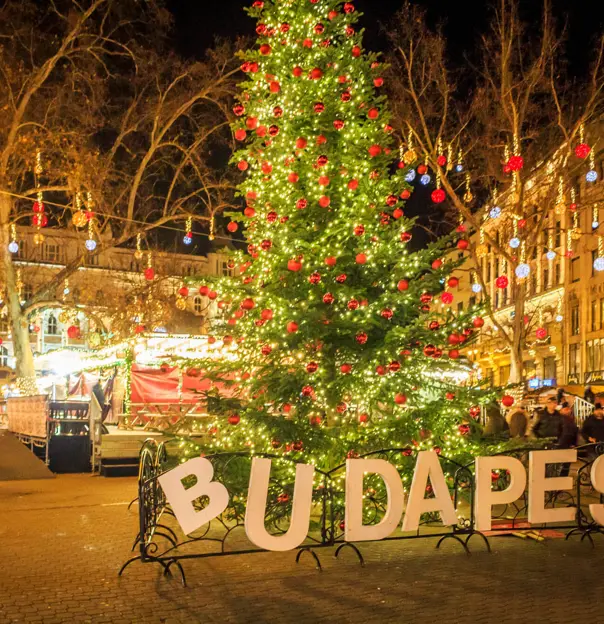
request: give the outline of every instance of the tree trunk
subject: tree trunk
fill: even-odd
[[[525,284],[519,284],[514,295],[515,299],[514,306],[514,316],[511,335],[510,346],[510,373],[508,381],[509,384],[517,384],[523,382],[523,348],[526,330],[524,321],[525,311]]]
[[[2,264],[4,271],[4,298],[7,309],[9,325],[11,330],[13,349],[16,365],[17,384],[22,394],[34,394],[38,393],[34,365],[33,356],[29,340],[29,325],[27,317],[22,308],[17,285],[17,275],[8,246],[10,242],[10,222],[12,201],[8,196],[0,194],[0,254],[2,258]]]

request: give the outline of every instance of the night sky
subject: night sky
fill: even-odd
[[[216,36],[229,37],[240,35],[254,35],[255,22],[243,11],[243,7],[251,5],[251,0],[166,0],[176,19],[175,45],[179,52],[193,56],[201,56],[205,48],[211,44]],[[474,53],[479,35],[486,30],[491,13],[491,3],[484,0],[418,0],[418,4],[427,8],[430,25],[442,23],[449,41],[451,56],[462,65],[465,57]],[[604,1],[551,0],[555,17],[560,24],[569,23],[569,41],[568,48],[572,72],[579,75],[589,62],[594,39],[604,26]],[[383,48],[384,38],[380,36],[380,23],[387,23],[389,18],[401,5],[401,0],[355,0],[356,7],[365,14],[360,24],[366,29],[365,43],[368,49],[379,51]],[[521,14],[530,23],[539,24],[542,4],[541,0],[520,0]]]

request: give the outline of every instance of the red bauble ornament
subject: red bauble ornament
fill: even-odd
[[[393,314],[392,310],[387,308],[381,311],[381,315],[383,319],[389,320],[392,318]]]
[[[318,180],[319,185],[324,187],[329,185],[330,183],[330,178],[327,176],[320,176]]]
[[[445,166],[447,163],[447,159],[445,155],[439,155],[437,158],[437,164],[441,167]]]
[[[360,305],[358,301],[356,299],[352,299],[348,302],[347,306],[349,310],[353,311],[357,309],[358,309],[359,305]]]
[[[297,66],[293,68],[292,73],[295,77],[298,77],[302,76],[303,72],[303,70],[301,67]]]
[[[435,331],[439,329],[440,328],[440,324],[438,321],[434,320],[429,323],[429,329],[433,331]]]
[[[408,290],[409,286],[409,282],[405,279],[401,279],[398,283],[397,286],[398,290],[402,292]]]
[[[299,176],[297,173],[293,172],[291,172],[288,176],[288,181],[293,184],[297,183],[299,180]]]
[[[405,394],[399,393],[397,393],[394,398],[395,403],[398,405],[403,405],[407,402],[407,398]]]
[[[319,102],[314,105],[314,112],[318,114],[322,113],[324,111],[325,107],[323,103]]]
[[[394,219],[398,219],[404,215],[403,210],[399,208],[397,208],[394,210],[392,215]]]
[[[352,369],[352,365],[347,363],[345,363],[340,366],[340,369],[343,374],[348,374],[350,373]]]
[[[322,79],[323,75],[323,71],[319,68],[315,68],[311,70],[310,74],[310,78],[314,80]]]
[[[155,274],[155,269],[151,267],[147,267],[144,272],[144,276],[147,281],[151,281],[154,280]]]
[[[349,181],[348,186],[349,190],[355,190],[358,188],[359,184],[358,180],[354,179],[353,179]]]
[[[469,244],[469,242],[465,239],[459,239],[457,243],[457,248],[461,250],[465,250],[468,248]]]
[[[366,333],[364,332],[359,332],[355,337],[355,341],[356,339],[357,343],[363,345],[367,343],[368,337]]]
[[[292,259],[288,261],[287,267],[289,271],[296,272],[300,271],[302,267],[302,263],[300,260],[296,259]]]
[[[255,303],[253,299],[251,298],[246,298],[241,302],[240,307],[243,310],[247,310],[247,311],[251,310],[255,307]]]
[[[362,51],[360,47],[361,46],[354,46],[352,49],[352,56],[355,58],[361,57]]]
[[[450,359],[458,359],[460,355],[460,354],[459,350],[455,349],[451,349],[450,351],[449,349],[448,355]]]
[[[361,423],[365,423],[368,421],[369,417],[369,415],[365,413],[363,413],[359,415],[359,422]]]
[[[337,283],[341,283],[339,284],[345,283],[345,282],[347,278],[346,274],[340,274],[335,278]]]
[[[506,407],[511,407],[514,403],[514,399],[512,396],[508,395],[504,395],[501,400],[502,404]]]
[[[244,216],[250,218],[254,217],[256,213],[254,208],[247,206],[244,210]]]
[[[308,397],[312,396],[313,392],[314,392],[312,387],[308,385],[302,388],[302,395],[306,397]]]
[[[308,202],[306,199],[302,198],[296,201],[296,208],[299,210],[307,208]]]
[[[267,162],[263,162],[261,166],[261,168],[262,172],[266,175],[268,175],[272,172],[273,168],[271,164]]]
[[[397,195],[390,194],[386,199],[386,203],[389,207],[393,207],[398,201],[398,198],[395,196]]]
[[[383,365],[378,365],[376,368],[376,373],[381,376],[385,375],[388,371],[387,371],[386,367],[382,366]]]
[[[428,357],[432,357],[434,356],[436,351],[436,347],[433,345],[429,344],[424,347],[423,351],[424,355]]]
[[[356,263],[359,264],[363,265],[366,264],[367,260],[367,256],[363,253],[360,253],[356,255]]]
[[[346,2],[343,7],[343,9],[346,14],[353,13],[355,10],[355,8],[353,4],[349,2]]]
[[[248,129],[252,130],[257,128],[258,124],[258,119],[255,117],[248,117],[246,121],[246,125]]]
[[[378,87],[378,88],[383,86],[384,82],[384,80],[382,77],[378,77],[374,79],[374,86]]]
[[[496,278],[495,283],[496,287],[500,289],[506,289],[509,283],[508,277],[504,275]]]
[[[327,208],[329,207],[331,202],[329,197],[325,196],[321,196],[319,199],[319,205],[323,208]]]
[[[260,54],[265,55],[270,55],[271,51],[271,46],[268,44],[262,44],[259,49]]]
[[[240,171],[245,171],[248,169],[249,165],[247,161],[243,160],[242,160],[238,162],[237,166]]]
[[[323,297],[323,301],[325,304],[330,305],[334,302],[335,298],[332,293],[326,293]]]
[[[189,291],[188,287],[184,286],[183,286],[179,289],[178,294],[183,297],[187,297],[189,293]]]
[[[276,212],[272,211],[266,215],[266,219],[268,223],[273,223],[277,220],[278,216]]]
[[[451,392],[447,392],[445,396],[446,399],[449,400],[454,400],[455,396],[455,394]]]
[[[272,352],[272,347],[269,345],[264,345],[261,349],[261,351],[262,355],[267,356]]]
[[[389,370],[394,373],[398,372],[400,370],[401,366],[401,364],[397,361],[392,361],[389,365]]]
[[[295,333],[297,332],[299,327],[297,323],[293,321],[291,321],[287,323],[286,329],[288,333]]]
[[[469,415],[473,418],[475,419],[479,417],[481,412],[481,410],[479,406],[476,405],[469,408]]]
[[[524,167],[524,162],[523,157],[516,155],[510,157],[507,163],[507,167],[509,167],[510,171],[519,171]]]
[[[338,131],[343,129],[345,124],[344,121],[337,119],[338,120],[334,120],[333,125],[336,130],[338,130]]]
[[[361,236],[365,233],[365,229],[363,225],[356,225],[353,231],[356,237],[357,236]]]
[[[306,369],[308,373],[315,373],[318,369],[318,364],[315,362],[311,362],[307,364]]]
[[[447,339],[449,344],[452,345],[456,345],[460,343],[460,336],[456,334],[450,334]]]
[[[428,167],[424,164],[422,164],[417,167],[417,173],[421,175],[423,175],[428,172]]]
[[[409,242],[412,238],[412,236],[410,232],[403,232],[400,234],[400,238],[401,242],[405,243]]]
[[[373,158],[379,156],[382,152],[383,151],[381,146],[380,145],[374,144],[368,150],[369,155]]]
[[[458,426],[458,430],[461,435],[468,435],[470,432],[470,426],[467,424],[461,424]]]
[[[325,258],[325,264],[329,266],[335,266],[337,262],[337,258],[333,256],[328,256],[330,257]]]
[[[313,272],[309,277],[309,282],[314,285],[318,284],[321,280],[321,275],[317,272]]]
[[[235,131],[234,135],[236,140],[240,141],[244,141],[246,138],[247,134],[245,130],[243,129],[239,129]]]
[[[232,414],[232,415],[228,417],[228,423],[231,425],[235,425],[239,424],[240,420],[240,416],[236,414]]]
[[[336,408],[337,412],[342,414],[346,412],[348,407],[346,403],[344,402],[342,402],[338,404]]]
[[[431,194],[431,198],[434,203],[441,203],[445,200],[446,196],[445,191],[442,189],[435,189]]]
[[[233,111],[236,116],[241,116],[246,113],[245,112],[245,108],[242,104],[238,104],[233,107]]]
[[[238,224],[235,222],[230,222],[227,226],[227,230],[232,233],[236,232],[238,229]]]
[[[476,328],[480,328],[484,326],[484,319],[481,317],[474,317],[472,321],[473,326]]]
[[[70,339],[75,339],[80,338],[81,334],[80,328],[78,326],[72,325],[73,326],[69,326],[67,330],[67,334]]]
[[[270,92],[272,93],[276,93],[280,92],[281,86],[280,88],[280,83],[276,81],[272,81],[269,86]]]
[[[437,259],[432,262],[431,266],[433,270],[437,270],[441,267],[443,263],[441,259]]]
[[[547,338],[548,334],[547,329],[543,327],[538,327],[540,328],[537,328],[535,333],[538,340],[543,340]]]
[[[274,315],[273,311],[270,309],[263,309],[261,313],[261,318],[264,320],[272,320]]]
[[[591,151],[591,149],[589,145],[585,143],[580,143],[575,147],[574,151],[577,157],[583,159],[584,159],[588,156]]]
[[[379,116],[379,110],[376,108],[371,108],[368,112],[368,117],[373,120],[377,119]]]
[[[447,283],[448,285],[448,287],[453,288],[457,287],[459,284],[459,278],[453,276],[449,278]]]

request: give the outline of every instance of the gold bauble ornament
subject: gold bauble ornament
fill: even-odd
[[[488,253],[488,246],[484,243],[482,243],[477,246],[476,251],[476,256],[479,258],[484,258]]]
[[[410,164],[414,162],[417,158],[417,155],[414,149],[408,149],[403,155],[403,159],[405,163]]]
[[[69,318],[68,314],[64,311],[58,315],[58,319],[60,323],[65,324],[66,324]]]
[[[39,245],[43,243],[45,239],[44,235],[40,233],[36,233],[33,238],[34,242],[35,245]]]
[[[474,198],[473,194],[469,191],[468,191],[464,194],[463,199],[465,203],[470,203],[472,202]]]
[[[82,210],[78,210],[73,213],[72,218],[72,222],[74,226],[79,228],[83,227],[87,225],[87,220],[86,213]]]
[[[136,250],[134,253],[134,258],[137,260],[141,260],[143,257],[143,252],[140,250]]]
[[[186,309],[186,303],[185,299],[181,297],[177,297],[176,300],[176,307],[177,309],[182,311]]]

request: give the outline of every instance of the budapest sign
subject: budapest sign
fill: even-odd
[[[443,525],[450,526],[457,524],[457,515],[438,456],[434,451],[420,451],[418,455],[407,500],[400,476],[394,465],[383,459],[348,459],[346,463],[344,539],[350,542],[382,540],[392,534],[402,520],[402,532],[417,531],[422,513],[439,513]],[[570,490],[573,486],[573,477],[548,477],[545,470],[549,464],[570,463],[577,461],[577,449],[530,451],[527,471],[517,458],[501,455],[475,458],[474,499],[475,531],[490,531],[493,506],[512,503],[521,497],[528,485],[528,523],[536,524],[574,521],[577,512],[576,507],[545,508],[545,492]],[[260,548],[272,551],[285,551],[297,548],[307,537],[310,523],[315,466],[297,463],[290,526],[286,533],[272,536],[265,528],[265,516],[272,460],[255,456],[252,460],[244,525],[248,539]],[[229,493],[223,484],[212,480],[214,471],[212,464],[208,459],[199,457],[188,461],[158,478],[183,532],[188,535],[224,512],[229,504]],[[378,524],[363,525],[363,481],[366,474],[377,474],[384,482],[388,496],[384,514]],[[591,466],[591,484],[597,492],[604,494],[604,455],[597,458]],[[493,470],[508,470],[510,483],[502,490],[493,490],[491,475]],[[604,504],[589,504],[589,510],[595,522],[604,526]],[[201,497],[207,497],[207,505],[200,510],[192,504]],[[187,489],[183,484],[183,480],[195,476],[196,483]],[[428,482],[432,486],[433,498],[424,498]]]

